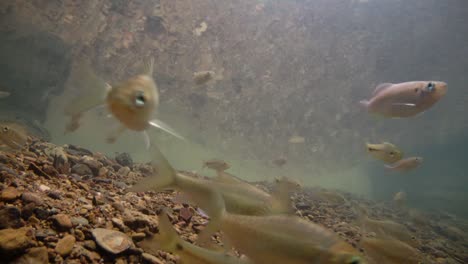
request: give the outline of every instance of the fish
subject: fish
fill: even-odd
[[[402,207],[406,202],[407,195],[406,194],[404,191],[400,191],[394,194],[396,195],[393,196],[393,200],[396,205],[400,207]]]
[[[205,228],[199,235],[197,242],[204,241],[213,234],[213,231],[220,230],[224,236],[223,241],[227,248],[234,247],[255,263],[269,263],[304,264],[308,263],[353,264],[361,264],[366,262],[353,247],[344,241],[336,234],[322,226],[293,215],[278,215],[256,216],[231,213],[226,210],[224,201],[221,194],[212,187],[207,194],[210,195],[210,211],[215,212],[211,217],[210,224],[215,228],[209,229]]]
[[[193,80],[196,85],[203,85],[207,83],[213,79],[215,75],[215,72],[213,71],[201,71],[193,73]]]
[[[276,165],[277,167],[281,168],[287,163],[287,159],[284,157],[279,157],[279,158],[272,160],[272,164]]]
[[[420,166],[423,161],[423,157],[410,157],[408,158],[402,159],[392,164],[388,165],[384,165],[386,169],[390,170],[391,171],[403,172],[407,172],[412,170]]]
[[[0,125],[0,144],[1,144],[9,148],[14,150],[18,150],[22,148],[27,142],[28,138],[28,134],[27,130],[23,127],[17,124],[13,123],[3,123],[1,124]]]
[[[182,192],[177,199],[180,200],[188,201],[197,205],[207,214],[210,216],[214,213],[209,211],[210,197],[207,195],[208,189],[213,188],[220,192],[225,202],[228,211],[241,214],[252,215],[285,214],[290,214],[294,213],[289,194],[295,191],[287,180],[283,180],[277,181],[275,190],[270,194],[246,182],[236,179],[208,180],[210,179],[197,178],[177,172],[157,147],[152,145],[150,149],[154,171],[158,171],[158,174],[154,174],[144,178],[128,189],[129,192],[142,192],[151,190],[156,192],[168,189],[174,189]]]
[[[364,250],[369,259],[373,261],[372,263],[378,263],[399,264],[403,263],[408,264],[417,264],[422,263],[423,259],[420,252],[416,249],[409,245],[401,241],[393,239],[380,239],[364,237],[361,241],[360,245]]]
[[[10,92],[4,91],[0,91],[0,98],[5,98],[10,96]]]
[[[205,162],[204,160],[202,169],[203,168],[207,167],[208,168],[214,170],[218,172],[220,171],[224,171],[230,168],[231,167],[230,164],[222,160],[218,159],[211,159],[206,161]]]
[[[305,142],[305,138],[300,136],[293,136],[289,138],[288,142],[292,144],[300,144]]]
[[[403,158],[403,154],[396,146],[392,144],[387,142],[384,142],[380,144],[374,144],[366,143],[367,152],[372,156],[377,159],[381,160],[386,163],[394,163],[402,159]]]
[[[158,215],[159,225],[158,227],[159,231],[159,235],[156,235],[139,243],[139,246],[147,252],[157,255],[157,250],[163,250],[178,255],[181,259],[181,263],[198,264],[254,264],[247,258],[244,259],[229,255],[224,252],[219,252],[200,247],[181,239],[172,225],[167,214],[167,208]]]
[[[388,118],[403,118],[415,116],[425,111],[431,107],[442,98],[444,97],[448,90],[446,82],[436,81],[410,81],[412,82],[396,83],[398,84],[388,83],[383,83],[378,85],[369,100],[363,100],[359,103],[366,108],[369,113],[373,113]]]
[[[119,120],[120,126],[107,137],[107,142],[112,143],[116,141],[117,137],[125,131],[130,130],[144,133],[145,137],[148,138],[147,131],[150,127],[156,127],[180,139],[185,139],[168,125],[154,116],[159,105],[159,92],[155,81],[152,76],[154,66],[154,60],[152,57],[149,62],[145,66],[144,72],[138,75],[124,81],[114,86],[106,83],[92,72],[86,61],[77,62],[71,77],[73,84],[82,90],[82,94],[73,100],[65,108],[65,114],[71,117],[70,123],[66,127],[65,133],[76,131],[80,126],[80,119],[85,112],[103,105],[105,105],[112,116]]]

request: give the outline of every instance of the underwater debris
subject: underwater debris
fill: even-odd
[[[10,96],[10,92],[2,91],[0,91],[0,99],[3,98],[9,97]]]
[[[215,75],[215,72],[213,71],[200,71],[198,72],[194,72],[193,75],[193,80],[196,85],[203,85],[207,83],[213,79]]]
[[[301,136],[296,136],[298,135],[294,136],[293,136],[289,138],[288,142],[292,144],[301,144],[305,142],[305,138]]]

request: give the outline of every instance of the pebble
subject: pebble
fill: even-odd
[[[24,224],[21,218],[21,213],[19,209],[17,207],[13,206],[8,206],[0,210],[0,229],[9,228],[15,228],[20,227]]]
[[[131,167],[133,165],[133,161],[130,155],[131,154],[125,153],[118,153],[115,158],[116,162],[122,166],[126,166]]]
[[[71,253],[71,252],[76,241],[75,237],[71,235],[67,235],[58,241],[58,242],[55,248],[55,251],[62,256],[66,256]]]
[[[21,197],[24,203],[33,203],[37,206],[39,206],[43,204],[43,199],[39,196],[33,193],[29,192],[26,192],[22,194],[22,197]]]
[[[92,172],[92,173],[94,176],[98,176],[99,174],[99,170],[102,166],[102,164],[100,162],[89,156],[83,156],[81,159],[81,163],[89,167]]]
[[[134,246],[132,240],[126,235],[124,233],[112,230],[100,228],[92,229],[92,234],[96,242],[100,247],[113,254],[118,254]]]
[[[81,225],[84,226],[89,225],[89,221],[85,218],[80,216],[76,217],[71,217],[71,221],[73,226],[77,226]]]
[[[79,174],[77,175],[84,176],[89,175],[89,176],[93,175],[92,171],[87,165],[78,163],[80,164],[76,164],[71,168],[71,172],[74,173]]]
[[[152,255],[147,253],[144,253],[143,252],[142,257],[146,262],[153,264],[163,264],[165,263],[156,257]]]
[[[41,184],[42,185],[39,185],[38,189],[43,192],[46,192],[50,190],[51,188],[45,185]]]
[[[62,214],[58,214],[52,217],[52,218],[54,221],[54,223],[57,228],[58,229],[62,231],[66,231],[72,228],[72,223],[68,215]]]
[[[121,167],[117,172],[117,174],[123,177],[126,177],[131,170],[129,167],[125,166]]]
[[[0,255],[9,255],[16,254],[19,252],[23,251],[33,244],[33,229],[29,227],[24,227],[17,229],[6,229],[0,230]]]
[[[0,200],[9,202],[12,201],[16,200],[21,194],[15,187],[10,186],[3,190],[0,195]]]

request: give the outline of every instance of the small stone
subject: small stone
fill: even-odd
[[[79,174],[77,175],[84,176],[89,175],[89,176],[93,175],[92,171],[86,164],[78,163],[80,164],[76,164],[71,168],[71,172],[74,173]]]
[[[100,228],[92,229],[92,234],[95,239],[96,243],[102,248],[109,252],[114,254],[118,254],[134,246],[133,242],[128,236],[123,233],[117,231]]]
[[[84,247],[90,250],[94,250],[92,251],[96,250],[96,243],[92,240],[86,240],[83,245]]]
[[[117,218],[112,218],[111,220],[114,225],[122,231],[126,232],[125,231],[129,228],[127,227],[126,227],[124,223],[121,219]]]
[[[131,235],[132,240],[135,241],[142,241],[146,236],[146,234],[142,232],[138,233],[135,233]]]
[[[57,200],[62,198],[61,195],[62,194],[58,191],[50,191],[49,193],[48,191],[48,196],[52,198]]]
[[[66,236],[59,240],[55,248],[55,251],[62,256],[67,256],[71,252],[76,241],[75,237],[71,235],[66,235]]]
[[[51,188],[45,185],[41,184],[38,188],[40,191],[45,192],[49,191],[50,189]]]
[[[109,170],[105,167],[102,167],[99,169],[98,176],[102,177],[106,177],[108,174]]]
[[[296,206],[297,209],[300,210],[304,210],[311,209],[311,205],[309,204],[304,203],[300,202],[302,203],[297,203]]]
[[[99,170],[102,166],[102,164],[100,162],[89,156],[85,156],[81,158],[81,163],[86,165],[91,169],[92,173],[94,176],[98,176],[99,174]]]
[[[38,230],[35,235],[36,239],[41,241],[48,237],[52,236],[56,236],[57,234],[54,230],[50,229],[44,229],[42,230]]]
[[[143,253],[142,256],[142,257],[144,261],[149,263],[152,264],[163,264],[166,263],[156,257],[152,255],[147,253]]]
[[[35,264],[48,264],[49,262],[48,256],[48,252],[46,247],[36,247],[28,249],[26,253],[20,257],[14,260],[13,263],[18,264],[30,264],[28,263]]]
[[[55,226],[60,230],[65,231],[69,230],[73,226],[71,221],[69,217],[67,215],[63,214],[58,214],[52,217],[52,218],[54,221]]]
[[[43,204],[43,199],[37,195],[33,193],[29,192],[26,192],[22,194],[22,199],[24,203],[33,203],[37,206],[39,206]]]
[[[23,221],[21,219],[21,214],[20,210],[16,207],[12,206],[8,206],[0,210],[0,229],[9,228],[17,228],[22,226],[23,225]]]
[[[186,222],[190,222],[191,219],[193,215],[192,211],[188,207],[184,207],[180,209],[179,216]]]
[[[33,229],[29,227],[25,227],[18,229],[6,229],[0,230],[0,255],[10,255],[18,253],[24,250],[33,244]]]
[[[126,153],[121,153],[116,155],[115,159],[119,165],[120,164],[122,166],[128,166],[128,167],[132,166],[133,162],[132,158],[131,158],[130,154]]]
[[[0,195],[0,200],[9,202],[12,201],[13,201],[18,198],[21,194],[15,187],[10,186],[3,190]]]
[[[75,231],[75,236],[77,240],[82,241],[85,239],[85,235],[84,234],[81,230],[77,229]]]
[[[71,221],[73,225],[73,226],[77,226],[81,225],[84,226],[89,224],[89,222],[86,218],[79,216],[77,217],[71,217]]]
[[[131,170],[129,167],[125,166],[124,166],[120,168],[117,172],[118,175],[124,177],[126,177]]]
[[[50,214],[48,210],[41,208],[35,208],[34,211],[34,213],[39,219],[44,220],[48,218]]]

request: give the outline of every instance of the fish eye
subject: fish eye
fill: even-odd
[[[432,92],[435,88],[435,84],[433,82],[429,82],[427,86],[427,90],[430,92]]]
[[[9,128],[7,127],[3,127],[3,132],[8,132],[9,130]]]
[[[146,99],[143,91],[137,91],[137,92],[135,96],[135,105],[138,107],[143,107],[145,105],[146,101]]]
[[[419,88],[415,88],[414,91],[415,93],[419,92]]]
[[[348,264],[361,264],[361,261],[359,257],[355,256],[353,256],[349,261],[349,262],[346,263]]]

